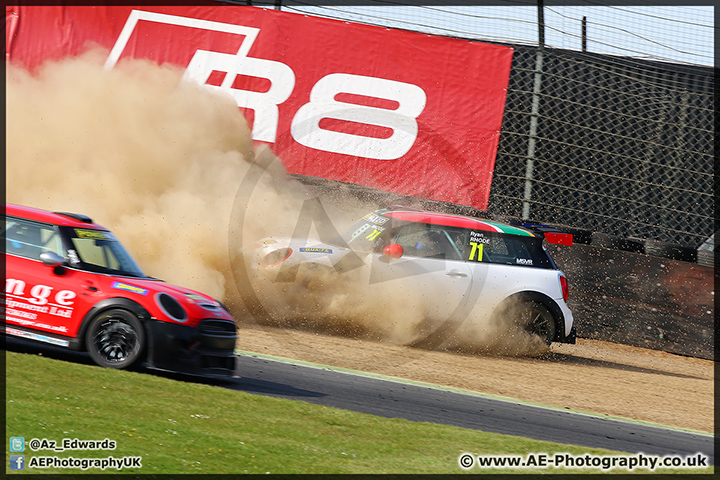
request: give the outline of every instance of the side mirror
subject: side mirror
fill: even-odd
[[[64,265],[65,261],[64,259],[54,252],[48,252],[44,252],[40,254],[40,259],[44,265],[51,267],[58,267]]]
[[[391,244],[386,246],[383,250],[383,254],[388,257],[395,259],[401,258],[403,254],[403,247],[398,244]]]

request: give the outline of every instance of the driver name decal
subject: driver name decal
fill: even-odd
[[[471,231],[469,238],[469,246],[471,247],[468,259],[468,261],[474,261],[481,262],[483,257],[484,245],[490,243],[489,238],[485,237],[484,232],[475,231]]]

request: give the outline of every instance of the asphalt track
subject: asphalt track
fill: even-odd
[[[327,406],[385,417],[451,425],[460,427],[573,445],[652,455],[690,456],[699,453],[706,455],[710,464],[714,464],[714,436],[531,405],[493,398],[375,377],[249,355],[239,355],[236,378],[212,383],[224,388]],[[27,353],[40,353],[51,358],[87,364],[93,364],[87,354],[6,337],[6,350]],[[185,380],[208,382],[207,380],[148,370],[144,372]]]
[[[696,433],[531,405],[391,380],[249,356],[241,355],[238,362],[238,379],[226,386],[237,390],[338,408],[385,417],[452,425],[460,427],[573,445],[607,449],[629,453],[670,456],[691,456],[702,452],[714,466],[714,437]]]

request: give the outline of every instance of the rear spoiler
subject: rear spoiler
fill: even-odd
[[[573,245],[573,235],[562,231],[555,227],[543,224],[528,222],[520,223],[520,226],[534,233],[544,236],[548,243],[560,245],[571,246]]]

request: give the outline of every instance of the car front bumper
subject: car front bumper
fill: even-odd
[[[149,320],[147,331],[149,335],[147,361],[150,367],[193,375],[226,377],[234,375],[236,366],[236,356],[234,352],[237,339],[235,323],[229,320],[217,319],[205,319],[197,327],[193,327],[155,320]]]

